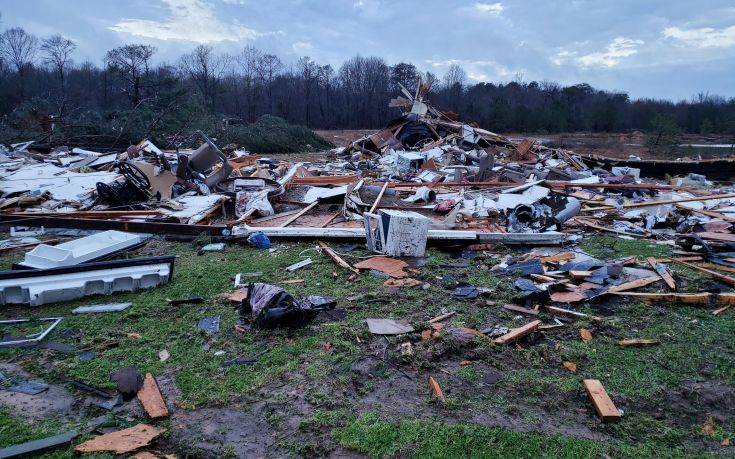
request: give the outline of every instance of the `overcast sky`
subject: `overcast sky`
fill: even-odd
[[[472,81],[507,82],[522,77],[523,81],[553,80],[565,84],[587,82],[599,88],[627,91],[632,97],[688,99],[700,92],[735,97],[735,0],[572,0],[562,1],[546,0],[458,1],[444,0],[400,1],[354,0],[3,0],[0,4],[2,28],[21,26],[40,37],[59,33],[78,42],[76,61],[90,60],[100,64],[105,51],[126,42],[147,43],[158,47],[157,60],[173,62],[177,56],[204,42],[223,52],[234,53],[247,44],[278,55],[288,64],[306,54],[320,63],[329,63],[337,70],[343,60],[358,54],[382,56],[390,65],[404,60],[440,75],[453,63],[461,64]]]

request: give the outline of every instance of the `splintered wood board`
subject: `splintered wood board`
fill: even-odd
[[[598,415],[603,422],[618,422],[621,418],[621,413],[616,407],[599,380],[591,379],[584,379],[583,383],[588,394],[593,404]]]

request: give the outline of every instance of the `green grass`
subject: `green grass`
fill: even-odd
[[[345,427],[334,431],[334,435],[342,445],[368,455],[373,458],[392,457],[392,456],[421,458],[456,457],[496,458],[515,457],[548,457],[595,458],[607,450],[600,442],[559,436],[547,436],[534,433],[521,433],[498,428],[468,424],[447,424],[435,422],[419,421],[380,422],[378,416],[370,414],[363,417]]]
[[[20,419],[7,408],[0,408],[0,449],[11,446],[60,434],[65,431],[69,430],[69,426],[63,426],[61,422],[56,420],[47,420],[39,422],[30,423]],[[48,452],[39,456],[34,456],[46,459],[70,459],[76,457],[72,447],[70,447]],[[87,455],[86,457],[103,459],[112,457],[111,455],[103,454]],[[76,439],[75,443],[81,442],[81,438]]]
[[[505,429],[474,424],[460,423],[453,424],[434,421],[407,420],[390,422],[382,421],[378,414],[369,413],[343,427],[334,429],[332,434],[342,446],[361,452],[372,458],[395,457],[430,458],[448,457],[493,458],[521,457],[528,458],[542,457],[547,458],[645,457],[650,458],[680,458],[715,457],[719,455],[692,454],[679,448],[680,442],[691,433],[673,429],[664,429],[655,442],[639,443],[604,442],[557,435],[548,435],[532,432],[518,432]],[[618,426],[636,426],[643,429],[661,429],[660,423],[650,418],[637,418]]]
[[[640,239],[623,239],[606,235],[595,235],[586,237],[580,242],[579,247],[593,257],[601,259],[621,258],[633,256],[643,259],[650,257],[662,258],[670,255],[672,247],[665,245],[654,244],[648,241]]]
[[[286,386],[303,392],[314,412],[297,423],[304,439],[283,440],[279,446],[298,455],[326,454],[324,439],[373,456],[459,457],[540,456],[597,457],[604,454],[620,457],[674,456],[696,452],[699,431],[674,425],[671,418],[653,418],[650,413],[637,411],[637,407],[686,380],[709,380],[735,385],[735,355],[735,320],[730,312],[714,317],[709,309],[673,304],[647,305],[623,298],[603,300],[615,313],[601,325],[585,320],[570,323],[565,329],[545,333],[540,342],[520,348],[493,345],[479,339],[463,348],[446,337],[426,344],[411,336],[379,338],[369,335],[363,320],[369,317],[407,319],[418,329],[426,326],[426,320],[448,311],[457,311],[444,325],[477,328],[498,324],[515,328],[531,319],[500,308],[515,295],[511,283],[488,270],[498,259],[490,257],[473,259],[467,268],[441,267],[458,261],[433,249],[429,263],[413,275],[431,287],[389,291],[382,286],[383,280],[364,274],[350,281],[349,273],[314,251],[312,243],[277,244],[273,253],[243,246],[228,246],[225,251],[197,255],[197,244],[150,242],[145,249],[178,255],[173,282],[155,289],[35,308],[13,308],[0,311],[3,317],[64,315],[65,319],[48,338],[97,352],[96,359],[83,363],[76,356],[35,349],[0,350],[0,359],[12,358],[27,371],[53,384],[76,378],[101,387],[111,387],[109,372],[130,364],[155,375],[173,374],[187,409],[205,405],[229,405],[246,397],[267,398],[265,388]],[[258,281],[277,284],[286,279],[304,278],[304,283],[282,286],[295,295],[323,295],[337,298],[339,307],[347,310],[347,319],[336,322],[315,322],[299,329],[252,330],[242,334],[231,331],[239,315],[224,295],[233,289],[231,278],[238,272],[263,272]],[[464,413],[498,412],[533,425],[548,414],[527,410],[553,394],[566,403],[560,411],[588,408],[581,385],[582,378],[600,379],[614,400],[624,400],[630,410],[619,425],[602,429],[612,442],[594,442],[577,438],[515,432],[483,425],[438,423],[447,413],[463,419]],[[391,410],[360,418],[354,398],[373,395],[384,379],[397,375],[394,365],[416,372],[418,393],[425,394],[421,415],[397,417]],[[670,255],[670,247],[606,237],[587,238],[581,248],[602,259]],[[354,389],[352,365],[364,355],[380,355],[385,347],[386,360]],[[493,293],[473,301],[459,301],[451,296],[451,279],[493,289]],[[69,311],[80,305],[113,302],[131,301],[133,306],[121,313],[74,315]],[[688,269],[671,266],[687,292],[711,282]],[[439,376],[448,396],[444,405],[431,400],[425,382],[427,373]],[[195,328],[201,317],[221,315],[221,332],[212,338]],[[616,341],[626,338],[654,338],[663,341],[658,347],[621,348]],[[171,306],[164,300],[196,295],[207,298],[204,304]],[[223,367],[224,360],[261,355],[256,365]],[[290,274],[283,269],[309,255],[314,264]],[[400,342],[414,340],[415,356],[401,360]],[[503,374],[493,386],[484,385],[484,374],[495,368]],[[583,344],[577,332],[582,326],[593,330],[593,342]],[[285,429],[285,416],[274,414],[268,418],[275,430]],[[368,253],[358,250],[343,255],[352,263]],[[288,392],[269,395],[272,401],[289,403]],[[576,374],[563,369],[561,359],[577,363]],[[0,265],[7,266],[21,254],[0,256]],[[437,346],[450,349],[450,355],[428,354]],[[583,312],[597,313],[595,303],[578,307]],[[166,348],[172,357],[160,363],[158,352]],[[730,420],[723,425],[723,437],[734,428]],[[457,366],[464,357],[474,361],[471,366]],[[77,335],[61,338],[62,331],[78,331]],[[44,424],[29,432],[42,436]],[[548,323],[552,318],[543,312],[538,317]],[[589,425],[598,422],[589,409]],[[8,430],[23,425],[8,421]],[[12,418],[0,413],[0,421]]]

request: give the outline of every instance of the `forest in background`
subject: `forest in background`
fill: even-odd
[[[400,113],[388,107],[389,100],[400,95],[400,83],[413,92],[420,77],[431,85],[430,102],[441,110],[459,113],[460,118],[496,132],[552,133],[565,132],[622,132],[636,130],[658,133],[657,138],[675,138],[678,132],[735,136],[735,100],[702,93],[685,102],[648,99],[631,100],[626,93],[600,90],[585,84],[566,86],[547,81],[524,81],[520,76],[510,83],[469,83],[463,68],[453,65],[441,79],[408,63],[389,64],[379,57],[354,56],[337,68],[321,64],[306,56],[287,66],[279,57],[247,46],[237,55],[218,54],[212,47],[202,45],[171,63],[156,63],[156,48],[145,44],[128,44],[107,51],[100,65],[90,62],[73,62],[76,43],[60,35],[39,38],[17,26],[0,33],[0,141],[9,142],[33,138],[83,145],[124,145],[148,137],[167,144],[177,143],[197,129],[219,134],[236,143],[246,133],[245,126],[267,114],[314,129],[341,129],[380,128]]]

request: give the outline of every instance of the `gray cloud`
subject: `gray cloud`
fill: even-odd
[[[462,65],[471,81],[507,82],[522,73],[524,80],[551,80],[566,84],[585,82],[601,88],[627,91],[634,97],[687,98],[701,91],[735,96],[731,82],[735,67],[735,10],[731,0],[711,0],[694,8],[685,0],[617,0],[460,0],[453,2],[434,0],[390,2],[386,0],[272,0],[264,3],[251,0],[131,0],[124,2],[101,2],[93,0],[75,0],[73,9],[55,0],[28,0],[1,6],[4,27],[20,25],[41,36],[59,32],[79,42],[77,62],[89,57],[98,63],[106,50],[126,42],[146,42],[158,47],[157,59],[170,62],[200,43],[212,44],[219,52],[236,53],[247,44],[281,56],[289,65],[304,55],[337,68],[345,60],[357,54],[383,56],[390,65],[404,60],[441,76],[452,63]]]

